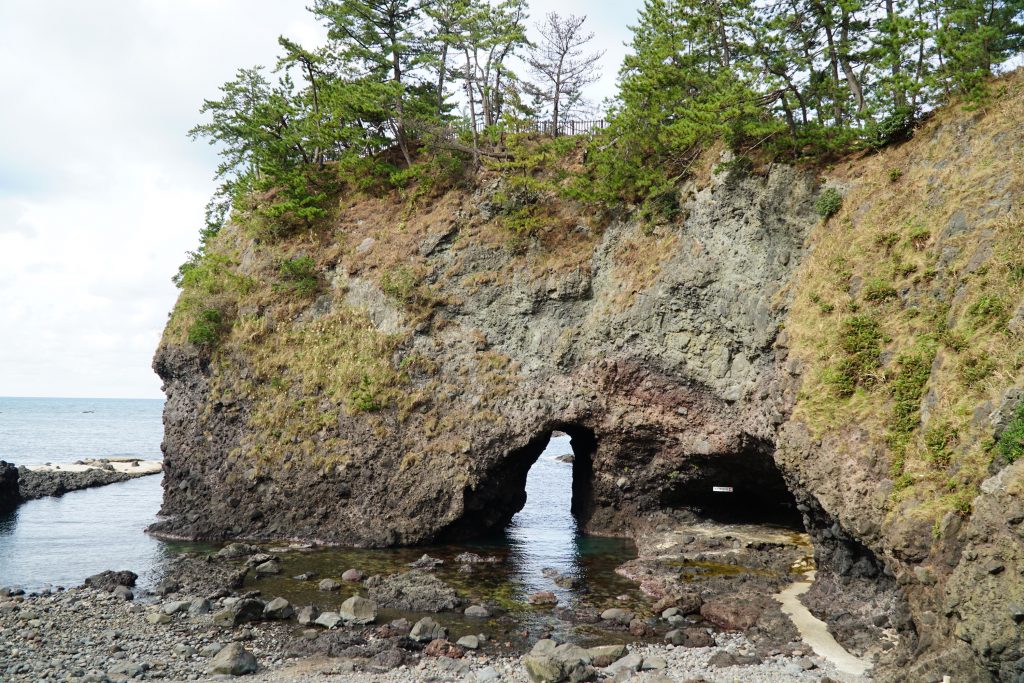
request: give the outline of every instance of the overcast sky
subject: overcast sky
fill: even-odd
[[[0,197],[0,396],[113,397],[161,397],[160,384],[149,364],[177,292],[169,280],[189,249],[195,248],[206,202],[214,187],[215,154],[205,143],[189,141],[185,134],[198,120],[198,107],[241,67],[275,62],[277,36],[283,34],[313,47],[321,42],[322,30],[304,9],[309,0],[1,0],[0,11]],[[596,34],[595,47],[606,49],[604,77],[591,94],[597,101],[614,92],[614,77],[641,0],[606,3],[532,0],[531,24],[547,11],[590,15],[588,25]]]

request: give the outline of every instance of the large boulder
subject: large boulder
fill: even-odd
[[[263,619],[264,615],[264,603],[255,599],[242,599],[220,611],[215,613],[212,618],[215,623],[222,626],[236,626],[243,623],[259,621]]]
[[[118,571],[109,570],[87,577],[84,582],[84,586],[106,591],[110,592],[119,586],[134,587],[138,577],[134,572],[126,570]]]
[[[446,629],[429,617],[425,617],[417,622],[412,628],[409,635],[410,638],[418,642],[427,642],[446,639],[447,635]]]
[[[375,621],[377,612],[376,604],[372,601],[359,596],[352,596],[345,601],[339,609],[339,613],[344,620],[350,623],[360,625],[373,623]]]
[[[597,675],[592,665],[593,658],[591,652],[576,645],[569,643],[558,645],[553,640],[540,640],[535,645],[531,652],[522,659],[523,666],[534,683],[557,683],[563,681],[574,683],[591,680]]]
[[[406,573],[391,575],[386,577],[376,576],[370,577],[365,584],[370,598],[380,606],[389,609],[424,612],[438,612],[455,609],[461,603],[457,594],[453,588],[432,574],[419,570],[414,570]]]
[[[257,664],[255,656],[244,648],[243,644],[235,642],[228,645],[219,651],[211,662],[208,672],[214,674],[238,676],[256,672]]]

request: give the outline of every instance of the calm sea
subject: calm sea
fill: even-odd
[[[76,586],[87,576],[108,569],[130,569],[146,577],[166,555],[168,548],[142,532],[155,519],[161,500],[160,476],[150,476],[119,484],[27,502],[13,512],[0,517],[0,584],[35,589],[53,585]],[[137,456],[149,459],[160,459],[163,400],[22,398],[0,397],[0,459],[20,465],[73,462],[86,457]]]

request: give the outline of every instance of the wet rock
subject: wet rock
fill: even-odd
[[[444,640],[447,636],[447,630],[428,616],[416,622],[409,634],[410,638],[418,642],[427,642],[435,640]]]
[[[408,566],[417,569],[432,569],[443,564],[443,560],[437,559],[425,554],[417,560],[408,564]]]
[[[345,571],[342,575],[342,580],[348,582],[360,582],[365,578],[365,574],[361,571],[357,569],[352,568]]]
[[[262,552],[259,547],[237,542],[231,543],[218,551],[215,556],[220,559],[237,559],[250,556]]]
[[[341,615],[337,612],[323,612],[314,621],[313,623],[328,629],[332,629],[344,621]]]
[[[762,613],[760,608],[749,603],[731,600],[709,601],[701,607],[700,612],[704,619],[726,630],[745,631],[755,624]]]
[[[257,578],[267,576],[276,575],[281,572],[281,567],[280,562],[276,559],[272,559],[257,565],[254,570],[254,573]]]
[[[475,553],[465,552],[455,556],[455,562],[461,564],[480,564],[485,562],[485,559],[481,556]]]
[[[113,588],[112,594],[122,600],[126,601],[130,601],[134,599],[134,593],[128,586],[120,585]]]
[[[582,580],[578,577],[567,575],[559,575],[554,579],[554,583],[558,586],[567,589],[574,589],[579,588],[582,584]]]
[[[323,591],[336,591],[341,588],[341,584],[333,579],[325,578],[319,582],[318,586],[318,590]]]
[[[319,575],[315,572],[304,572],[304,573],[291,577],[297,581],[308,581],[315,580]]]
[[[618,608],[610,608],[601,612],[601,619],[607,621],[624,625],[628,625],[633,620],[634,614],[626,609]]]
[[[475,650],[479,648],[480,644],[479,638],[474,635],[468,635],[458,639],[456,644],[469,650]]]
[[[122,586],[130,588],[135,586],[138,576],[134,572],[128,571],[116,571],[108,570],[86,578],[83,585],[101,590],[111,592],[119,586]]]
[[[370,577],[365,584],[369,597],[380,607],[405,611],[438,612],[454,609],[459,606],[460,602],[455,590],[432,574],[419,570],[384,577],[376,576]]]
[[[154,590],[154,594],[164,597],[177,592],[180,591],[180,585],[178,581],[168,578],[159,582]]]
[[[287,599],[278,596],[266,604],[264,608],[264,618],[272,620],[282,620],[290,618],[294,613],[294,609]]]
[[[344,620],[351,623],[361,625],[372,623],[376,619],[377,609],[376,604],[372,601],[359,596],[352,596],[345,601],[339,609],[339,613]]]
[[[213,614],[212,619],[215,624],[228,627],[261,620],[263,616],[264,605],[261,601],[254,599],[242,599]]]
[[[240,643],[235,642],[228,645],[221,650],[212,660],[208,670],[209,674],[223,674],[236,676],[255,673],[257,669],[256,657]]]
[[[698,628],[688,628],[684,629],[675,629],[671,630],[665,634],[665,641],[677,646],[694,647],[710,647],[715,645],[714,639],[706,630]]]
[[[297,612],[297,623],[302,626],[308,626],[314,623],[321,613],[316,606],[308,605],[300,608]]]
[[[468,617],[479,618],[487,618],[491,616],[489,611],[486,607],[479,605],[472,605],[465,610],[464,615]]]
[[[527,596],[527,602],[532,605],[536,605],[540,606],[547,605],[554,605],[558,602],[557,597],[551,591],[540,591]]]

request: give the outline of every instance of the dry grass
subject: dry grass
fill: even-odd
[[[1024,109],[1024,71],[1001,79],[1002,92],[985,113],[971,114],[953,106],[937,113],[908,143],[838,166],[829,179],[847,187],[841,211],[812,231],[812,249],[794,282],[795,299],[786,325],[793,353],[805,362],[804,382],[794,415],[819,434],[854,421],[882,439],[892,419],[891,383],[897,371],[896,358],[932,341],[938,345],[938,355],[926,388],[932,396],[928,426],[947,424],[956,435],[948,462],[925,442],[925,428],[918,428],[905,449],[890,449],[896,487],[895,502],[905,502],[918,514],[941,517],[950,508],[966,512],[992,457],[988,427],[971,418],[986,401],[997,402],[1005,388],[1020,381],[1024,352],[1024,338],[1008,329],[1007,320],[1022,306],[1024,255],[1024,130],[1020,127],[1019,112]],[[827,380],[843,356],[838,335],[841,321],[855,314],[872,316],[879,321],[886,340],[874,387],[858,389],[850,399],[838,396]],[[959,234],[949,228],[960,223],[959,211],[970,228]],[[1014,209],[1008,214],[995,211],[1009,198]]]

